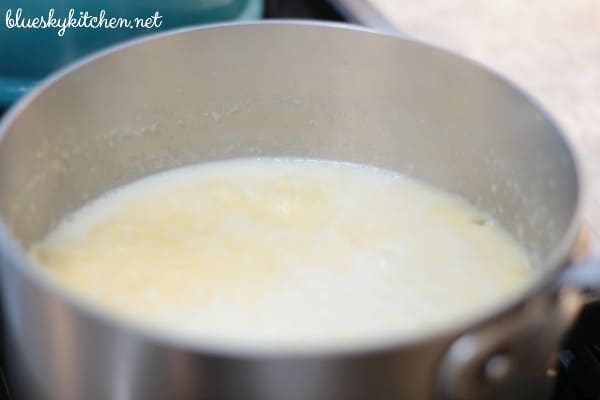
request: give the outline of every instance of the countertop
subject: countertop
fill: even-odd
[[[587,191],[584,202],[584,219],[591,231],[594,252],[600,254],[600,28],[600,0],[500,0],[496,1],[462,0],[364,0],[371,2],[372,7],[379,11],[402,32],[460,53],[478,61],[499,72],[531,93],[550,111],[567,133],[581,160]]]

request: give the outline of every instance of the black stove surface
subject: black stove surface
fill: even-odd
[[[600,400],[600,302],[590,303],[585,307],[577,322],[563,344],[563,348],[559,354],[558,372],[553,400]]]
[[[600,400],[600,303],[594,303],[586,307],[573,330],[565,340],[563,348],[559,354],[556,369],[555,390],[551,400]],[[265,18],[274,19],[278,18],[311,19],[343,22],[347,20],[342,12],[325,0],[265,0]],[[11,366],[2,364],[0,368],[0,400],[23,400],[12,398],[5,377],[5,372]],[[0,109],[0,119],[5,110]]]
[[[344,21],[346,20],[342,14],[326,0],[265,0],[265,18],[288,18],[311,19],[335,21]]]

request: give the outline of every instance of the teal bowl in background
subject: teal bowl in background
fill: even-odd
[[[0,5],[0,108],[7,107],[37,84],[38,81],[57,69],[80,57],[118,42],[159,31],[190,25],[226,21],[237,21],[257,19],[261,17],[263,12],[263,0],[177,0],[173,1],[155,0],[108,0],[96,1],[58,0],[33,0],[25,2],[18,0],[1,0]],[[99,17],[104,11],[106,24],[112,18],[123,18],[132,21],[131,27],[103,28],[71,27],[64,30],[64,34],[60,36],[58,27],[30,28],[8,27],[16,22],[16,12],[21,8],[21,24],[42,17],[47,20],[52,8],[54,12],[54,18],[59,22],[68,16],[71,8],[75,19],[79,19],[81,13],[87,12],[90,17]],[[135,18],[146,19],[155,15],[156,11],[161,17],[148,28],[134,26]]]

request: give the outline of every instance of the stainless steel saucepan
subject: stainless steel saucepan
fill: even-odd
[[[538,398],[548,386],[544,375],[551,355],[582,303],[576,286],[600,280],[591,263],[572,266],[571,252],[580,226],[578,211],[581,184],[573,154],[553,120],[523,92],[479,65],[426,44],[343,25],[290,22],[272,22],[204,27],[159,35],[105,51],[54,76],[12,109],[0,126],[0,238],[2,302],[10,378],[16,399],[104,400],[109,399],[236,399],[285,400]],[[24,249],[47,232],[66,213],[111,188],[164,169],[211,160],[252,156],[295,156],[350,161],[397,170],[459,193],[497,217],[536,259],[537,279],[534,285],[485,318],[451,326],[415,340],[377,343],[350,351],[265,352],[181,340],[119,322],[63,291],[30,263]]]

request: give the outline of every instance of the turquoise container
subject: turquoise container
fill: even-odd
[[[196,24],[259,19],[263,12],[263,0],[105,0],[99,1],[63,0],[1,0],[0,5],[0,108],[8,106],[36,85],[38,81],[57,69],[80,57],[122,41],[156,32]],[[68,20],[70,12],[72,17],[70,24],[82,27],[72,26],[61,31],[60,27]],[[35,25],[34,18],[38,18],[38,28],[26,28],[22,25]],[[47,26],[52,13],[55,27]],[[110,28],[111,18],[122,18],[113,22],[114,28]],[[129,27],[125,26],[125,21],[131,21]],[[47,22],[44,28],[41,18]],[[100,22],[102,14],[105,18]]]

